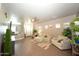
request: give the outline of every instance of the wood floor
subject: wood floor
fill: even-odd
[[[45,50],[42,48],[31,42],[30,40],[33,40],[31,38],[27,38],[25,39],[16,41],[15,48],[15,56],[71,56],[72,54],[71,55],[71,50],[68,50],[62,51],[57,48],[53,45],[49,45],[51,46],[46,50]]]

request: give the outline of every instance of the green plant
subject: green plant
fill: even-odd
[[[63,35],[67,37],[71,37],[72,35],[71,29],[69,28],[65,29],[64,28]]]
[[[75,25],[74,21],[75,23],[75,21],[79,21],[79,17],[78,17],[74,18],[74,19],[70,24],[71,28],[75,33],[75,31],[79,31],[79,26]]]
[[[11,23],[10,26],[6,31],[5,35],[4,36],[4,55],[7,56],[11,55],[12,53],[12,47],[11,36],[12,32],[11,31]]]
[[[12,48],[11,35],[11,30],[9,29],[7,29],[6,32],[4,39],[4,54],[7,55],[11,55],[12,53]]]
[[[77,24],[76,26],[74,22],[77,21],[79,21],[79,17],[78,17],[74,18],[74,19],[70,24],[71,29],[73,33],[73,37],[72,35],[73,39],[69,41],[71,42],[69,43],[74,44],[79,44],[79,36],[75,34],[75,32],[79,32],[79,26]]]
[[[73,44],[79,44],[77,43],[79,40],[79,36],[75,36],[71,41],[70,39],[70,43]]]
[[[35,29],[32,31],[35,33],[38,31]]]
[[[37,33],[37,30],[35,28],[33,31],[33,34]]]

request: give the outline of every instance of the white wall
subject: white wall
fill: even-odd
[[[1,8],[1,2],[0,4],[0,10]]]
[[[69,16],[68,16],[57,19],[45,22],[40,23],[35,26],[37,27],[42,26],[43,28],[43,33],[45,35],[51,36],[52,37],[53,36],[62,35],[63,27],[64,23],[67,22],[71,22],[75,16],[76,15],[71,15]],[[47,25],[51,25],[50,24],[52,25],[51,29],[50,27],[47,29],[44,28],[46,24]],[[57,24],[60,24],[60,28],[58,30],[55,25]]]

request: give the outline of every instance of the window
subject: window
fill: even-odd
[[[55,24],[56,28],[60,28],[60,24],[56,24],[56,26]]]
[[[11,21],[12,23],[12,27],[11,28],[12,32],[17,32],[16,29],[17,29],[17,25],[20,25],[19,21],[18,23],[18,18],[14,15],[12,15],[10,19],[7,23],[10,24]]]

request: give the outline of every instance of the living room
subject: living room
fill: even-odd
[[[78,30],[79,32],[78,24],[79,26],[79,4],[77,3],[57,3],[51,4],[53,3],[49,4],[50,3],[46,4],[41,3],[41,5],[40,5],[37,0],[37,2],[36,4],[31,2],[31,3],[1,3],[0,6],[0,17],[1,21],[0,22],[0,53],[1,56],[74,56],[79,55],[79,41],[78,37],[79,33]]]

